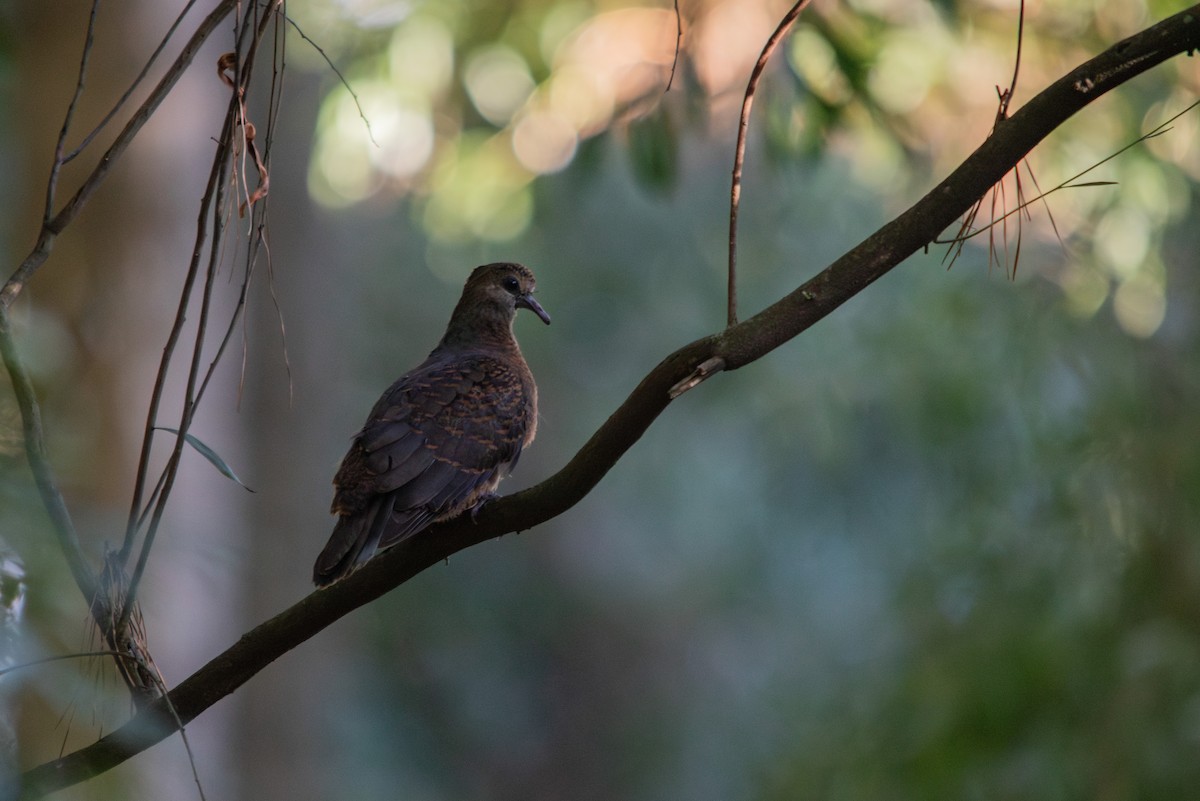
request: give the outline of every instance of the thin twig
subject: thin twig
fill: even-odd
[[[43,657],[0,669],[0,677],[13,672],[58,662],[82,658],[103,657],[110,657],[114,660],[132,662],[135,667],[140,666],[140,660],[131,654],[113,650],[90,650],[75,653],[54,655]],[[156,685],[180,733],[191,768],[201,801],[205,799],[192,749],[188,740],[183,722],[169,697],[169,691],[160,675],[151,674],[151,678]]]
[[[274,264],[271,254],[269,241],[263,236],[261,240],[266,253],[267,277],[268,288],[276,318],[281,343],[283,363],[288,383],[289,397],[289,406],[293,400],[293,380],[289,354],[287,329],[282,307],[276,290]]]
[[[121,564],[126,565],[133,548],[142,513],[142,502],[159,407],[165,387],[174,350],[182,333],[191,294],[197,276],[208,229],[208,215],[213,206],[213,199],[223,194],[222,186],[228,148],[227,137],[222,137],[215,156],[197,221],[196,238],[173,324],[167,338],[150,398],[125,536],[120,550]],[[236,104],[231,100],[224,126],[228,130]]]
[[[35,659],[15,665],[0,668],[0,677],[18,671],[56,662],[89,657],[111,657],[134,661],[137,661],[132,655],[112,650],[93,650],[66,654],[54,655]]]
[[[966,241],[987,232],[1014,214],[1027,213],[1028,207],[1063,189],[1086,188],[1113,185],[1114,181],[1096,181],[1079,184],[1074,182],[1108,162],[1117,158],[1132,148],[1148,140],[1169,132],[1171,123],[1200,106],[1200,100],[1197,100],[1158,125],[1153,129],[1055,186],[1021,203],[1017,207],[1006,211],[1004,215],[977,229],[972,229],[971,224],[965,221],[955,236],[948,239],[933,239],[932,244],[946,244],[960,247]]]
[[[151,448],[157,423],[158,410],[165,387],[172,356],[181,334],[208,232],[208,214],[215,208],[219,211],[223,194],[223,177],[227,163],[238,105],[236,93],[230,99],[222,126],[224,133],[219,141],[197,219],[196,236],[176,315],[161,358],[154,386],[151,393],[125,535],[120,552],[122,565],[127,564],[136,540],[136,534],[150,508],[156,505],[165,482],[161,477],[143,512],[143,501]],[[245,33],[252,28],[241,25],[238,41],[239,48]],[[181,428],[177,440],[177,445],[181,450],[186,430]]]
[[[352,97],[361,118],[366,126],[369,138],[373,145],[380,147],[373,135],[370,122],[364,111],[358,96],[348,81],[326,53],[317,43],[308,36],[290,16],[284,14],[285,20],[294,28],[304,41],[314,48],[337,77],[342,85]]]
[[[271,253],[270,244],[264,224],[260,224],[257,236],[252,244],[255,252],[259,246],[265,251],[266,257],[267,282],[278,325],[281,343],[283,364],[288,382],[289,406],[293,399],[294,387],[289,353],[287,329],[282,306],[276,288],[274,263]],[[277,62],[273,68],[270,96],[270,110],[264,157],[269,165],[271,145],[278,122],[278,116],[282,102],[282,85],[286,71],[286,37],[281,36],[277,37]],[[257,261],[257,252],[248,253],[248,271]]]
[[[22,417],[26,455],[43,503],[50,518],[60,545],[79,590],[90,604],[96,593],[96,577],[84,554],[67,506],[58,487],[56,478],[45,451],[41,413],[30,377],[18,352],[13,337],[7,309],[0,303],[0,353],[7,369]]]
[[[1009,279],[1015,280],[1019,267],[1025,220],[1032,219],[1025,201],[1024,187],[1020,175],[1020,164],[1012,170],[1016,192],[1017,205],[1025,208],[1025,215],[1017,214],[1016,219],[1016,239],[1011,262],[1008,261],[1008,242],[1007,235],[1005,240],[1006,252],[1006,265],[1011,265],[1008,270]],[[1024,158],[1023,162],[1029,170],[1028,160]]]
[[[184,445],[196,410],[195,393],[197,378],[211,306],[212,291],[218,260],[219,248],[215,246],[220,240],[221,230],[220,215],[214,215],[212,241],[201,299],[200,309],[193,346],[193,352],[175,444],[165,471],[165,477],[140,549],[139,556],[130,580],[128,591],[118,619],[118,627],[123,626],[131,613],[144,572],[181,462]],[[218,206],[222,202],[223,192],[219,190],[216,199]]]
[[[737,325],[736,261],[737,255],[737,222],[740,203],[741,183],[750,114],[759,80],[776,46],[811,0],[798,0],[783,18],[765,45],[755,65],[748,83],[741,109],[733,169],[730,202],[729,229],[727,326]]]
[[[1008,118],[1008,111],[1014,96],[1020,72],[1021,57],[1023,40],[1023,27],[1025,12],[1025,0],[1020,0],[1018,21],[1017,40],[1013,75],[1008,89],[1003,91],[996,87],[1000,98],[1000,102],[997,114],[997,120],[1003,120]]]
[[[673,4],[677,30],[672,63],[668,81],[663,93],[671,91],[677,67],[681,48],[682,34],[683,36],[681,13],[679,5],[679,0],[674,0]]]
[[[54,159],[48,181],[42,226],[49,225],[53,212],[58,179],[62,168],[68,159],[64,157],[65,143],[76,108],[84,89],[89,58],[94,45],[95,24],[98,12],[99,0],[93,0],[90,10],[84,45],[80,61],[76,84],[72,98],[68,105],[55,147]]]
[[[132,116],[74,195],[61,210],[45,223],[34,248],[0,290],[0,304],[9,307],[31,277],[46,261],[55,235],[61,233],[76,217],[116,164],[134,138],[170,92],[213,31],[241,0],[219,0],[218,5],[200,24],[169,69],[147,98]]]
[[[979,198],[966,215],[951,246],[943,258],[943,262],[949,261],[947,269],[951,269],[961,254],[963,247],[962,234],[970,231],[986,197],[990,194],[992,223],[985,228],[989,233],[988,256],[988,268],[990,272],[993,263],[1004,264],[1007,272],[1009,263],[1008,252],[1009,235],[1008,231],[1007,194],[1004,181],[1007,173],[989,191]],[[1009,111],[1019,79],[1023,38],[1023,28],[1025,9],[1024,0],[1020,0],[1017,35],[1013,74],[1008,88],[995,87],[998,98],[998,103],[992,130],[992,135],[1009,117]],[[1016,248],[1010,276],[1015,279],[1023,231],[1023,219],[1018,215],[1016,222]],[[1018,165],[1013,170],[1018,209],[1024,204],[1024,195]],[[995,239],[995,222],[1001,222],[1001,234],[1004,257],[1001,261]],[[996,215],[997,205],[1006,212],[998,220]],[[1026,168],[1032,176],[1032,170],[1027,160],[1023,159]]]
[[[1037,180],[1027,159],[1026,158],[1025,163],[1027,172],[1031,180],[1038,195],[1041,199],[1051,226],[1056,238],[1062,247],[1066,250],[1066,244],[1060,233],[1053,215],[1052,209],[1042,193],[1039,182]],[[1032,218],[1031,212],[1029,217]]]
[[[63,163],[68,163],[78,156],[112,120],[137,89],[184,19],[195,4],[196,0],[189,0],[186,4],[130,85],[109,111],[93,129],[81,140],[80,144],[62,159]]]
[[[215,184],[213,226],[206,276],[183,404],[174,447],[165,469],[165,477],[140,549],[118,625],[123,625],[129,616],[177,474],[188,432],[197,407],[196,391],[200,373],[215,278],[217,271],[224,224],[219,210],[223,207],[225,194],[222,176],[228,168],[239,128],[245,135],[245,96],[258,47],[266,30],[282,0],[274,0],[261,18],[257,18],[257,5],[247,10],[248,17],[253,12],[258,21],[255,26],[245,25],[242,35],[253,30],[244,60],[234,59],[235,84],[226,117],[225,144],[214,158],[214,167],[209,180]],[[198,227],[197,241],[189,271],[189,284],[184,294],[189,295],[196,276],[199,254],[203,248],[204,234]],[[181,329],[187,304],[186,300],[180,304],[175,331]],[[173,346],[170,354],[165,352],[159,371],[164,373],[173,352]],[[131,540],[128,527],[126,545],[131,546]],[[127,560],[128,552],[123,546],[122,555]],[[202,209],[201,218],[207,217],[207,212]]]
[[[238,100],[233,97],[225,117],[225,133],[218,147],[197,221],[196,242],[182,289],[175,319],[162,355],[148,411],[138,472],[125,538],[121,551],[122,564],[127,564],[136,539],[137,530],[146,513],[141,511],[141,499],[153,436],[157,426],[158,412],[172,360],[186,321],[187,311],[198,275],[204,244],[208,240],[209,210],[216,210],[212,222],[214,234],[218,237],[222,229],[220,210],[224,205],[225,187],[224,175],[229,168],[232,146],[229,141],[237,111]],[[131,579],[129,590],[118,619],[121,624],[127,620],[137,593],[175,477],[194,410],[192,404],[194,387],[190,384],[171,454],[155,489],[154,496],[146,505],[146,511],[153,510]],[[205,292],[207,297],[219,249],[215,240],[210,246]],[[207,300],[206,296],[200,330],[197,335],[194,350],[200,347],[207,316]]]

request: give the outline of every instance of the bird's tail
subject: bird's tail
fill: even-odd
[[[370,559],[377,551],[382,533],[389,516],[385,506],[391,499],[385,495],[378,498],[362,513],[340,516],[328,542],[316,560],[313,571],[313,582],[318,587],[324,587],[348,575]]]

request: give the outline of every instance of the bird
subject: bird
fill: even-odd
[[[530,310],[548,326],[552,318],[533,296],[537,284],[531,270],[520,263],[504,262],[479,266],[470,274],[440,342],[420,365],[401,376],[382,394],[353,440],[335,475],[331,512],[339,517],[329,540],[315,562],[312,582],[321,588],[346,577],[378,553],[440,522],[478,509],[494,496],[499,482],[515,467],[524,448],[531,444],[537,432],[537,386],[511,329],[518,309]]]

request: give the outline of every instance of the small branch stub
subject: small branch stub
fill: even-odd
[[[713,357],[706,360],[696,367],[689,376],[672,386],[667,394],[673,400],[725,368],[725,360],[719,357]]]

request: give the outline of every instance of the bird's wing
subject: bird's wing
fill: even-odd
[[[443,360],[434,356],[393,384],[377,402],[366,424],[356,437],[333,481],[336,487],[332,510],[340,518],[314,569],[314,581],[323,586],[361,565],[377,552],[413,535],[437,520],[457,515],[482,500],[516,461],[533,427],[536,412],[527,368],[487,354],[461,354]]]
[[[380,546],[385,547],[426,526],[431,520],[461,512],[491,490],[519,455],[531,424],[530,391],[520,366],[484,353],[444,360],[432,359],[396,382],[381,398],[356,440],[352,487],[345,486],[339,470],[338,489],[364,500],[372,496],[389,493],[391,520],[384,530]]]

